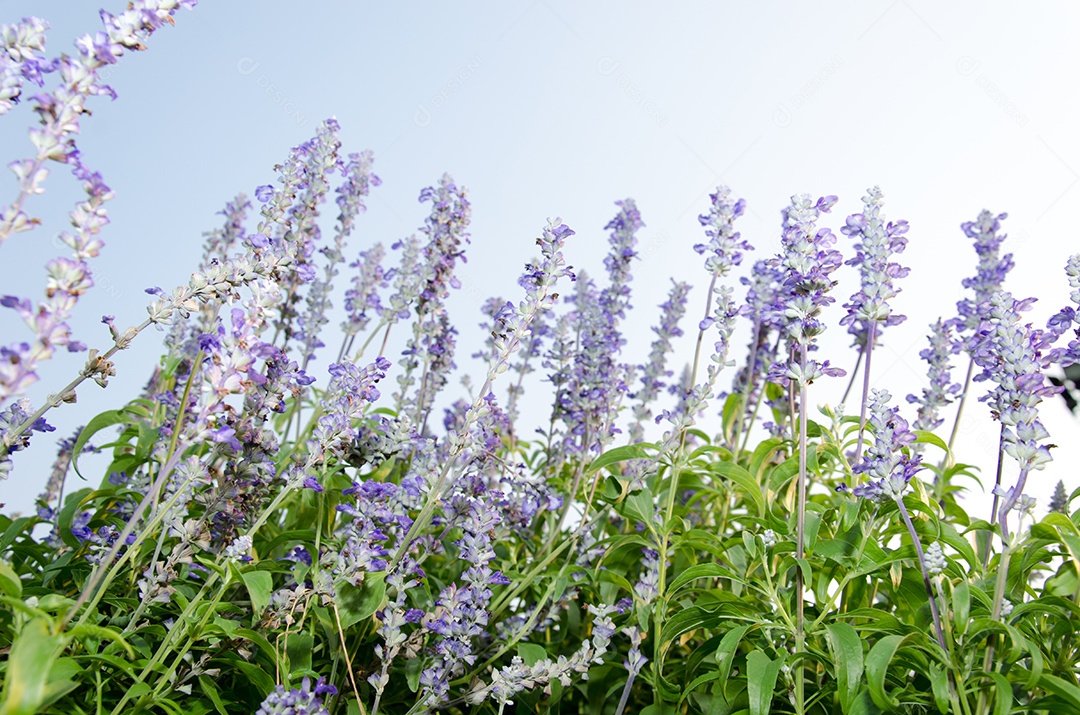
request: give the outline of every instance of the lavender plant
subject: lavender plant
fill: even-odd
[[[939,713],[1080,712],[1080,515],[1064,482],[1041,519],[1025,487],[1040,469],[1071,478],[1051,457],[1039,401],[1055,392],[1043,371],[1079,360],[1077,309],[1065,306],[1040,330],[1022,317],[1031,304],[999,289],[1012,257],[999,257],[1001,216],[985,213],[963,230],[975,240],[980,262],[958,317],[931,327],[927,381],[910,416],[881,389],[865,396],[866,416],[848,417],[821,383],[811,404],[810,384],[843,372],[814,357],[818,336],[833,323],[849,326],[867,371],[882,328],[901,320],[891,306],[907,224],[881,219],[881,191],[872,189],[843,231],[858,241],[848,260],[821,219],[839,200],[796,195],[783,213],[782,253],[739,274],[749,244],[734,227],[746,204],[719,186],[700,218],[707,240],[686,249],[703,257],[708,284],[688,369],[674,379],[689,283],[673,282],[642,366],[624,363],[640,215],[633,199],[618,201],[599,281],[566,265],[575,233],[558,218],[545,223],[518,283],[522,296],[483,303],[485,340],[459,356],[446,300],[466,251],[471,211],[466,189],[448,176],[421,192],[420,233],[389,245],[366,239],[351,247],[367,193],[378,184],[369,152],[346,153],[336,120],[325,121],[257,187],[227,202],[195,273],[172,291],[150,287],[147,320],[125,329],[106,316],[108,336],[70,383],[37,404],[21,394],[52,349],[76,345],[65,322],[93,281],[88,262],[100,250],[107,188],[79,162],[72,126],[89,96],[106,92],[97,73],[190,4],[144,0],[104,19],[105,31],[78,41],[76,57],[47,58],[41,19],[0,26],[0,115],[13,116],[29,90],[56,79],[60,87],[28,100],[43,121],[33,135],[37,158],[15,162],[19,194],[0,216],[0,240],[36,225],[28,212],[51,160],[72,165],[89,196],[73,210],[72,256],[50,262],[45,302],[10,295],[0,302],[27,319],[31,333],[0,352],[0,477],[26,479],[23,452],[42,447],[50,409],[68,409],[88,379],[105,387],[117,369],[111,359],[152,325],[169,329],[166,353],[138,397],[90,418],[84,428],[62,440],[34,515],[0,515],[0,713],[556,713]],[[971,388],[951,381],[949,354],[968,352],[1002,437],[995,510],[988,520],[967,514],[949,444],[939,435],[942,408]],[[845,264],[859,269],[860,287],[842,316],[831,315],[831,290]],[[71,476],[88,450],[108,464],[82,489]],[[554,412],[536,420],[519,400],[526,391],[549,396]],[[731,345],[741,318],[751,330],[745,363],[732,360]],[[1080,304],[1080,256],[1065,265],[1073,303]],[[402,354],[389,354],[392,326],[411,321]],[[324,241],[322,208],[332,195],[339,211]],[[453,374],[478,365],[482,371],[457,392]],[[931,449],[942,450],[944,467],[922,466]],[[346,286],[338,280],[346,256],[355,257]],[[729,394],[718,385],[724,369],[735,368]]]

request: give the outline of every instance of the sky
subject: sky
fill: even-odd
[[[918,359],[930,323],[954,314],[963,277],[975,273],[973,244],[958,227],[985,209],[1007,213],[1005,247],[1017,257],[1005,287],[1017,296],[1040,298],[1029,316],[1038,326],[1069,301],[1064,262],[1080,248],[1073,222],[1080,200],[1079,6],[1069,3],[878,1],[827,4],[794,2],[580,3],[563,0],[453,4],[205,0],[149,39],[147,51],[126,56],[108,74],[119,99],[92,101],[79,138],[84,160],[115,190],[102,256],[94,262],[96,287],[78,305],[74,335],[91,346],[106,346],[105,313],[123,327],[144,319],[147,287],[184,284],[200,258],[203,232],[218,226],[225,201],[273,180],[273,166],[331,115],[340,121],[345,152],[372,149],[382,186],[374,190],[349,250],[402,238],[421,226],[426,212],[416,196],[446,171],[470,190],[472,240],[449,311],[460,332],[458,365],[479,372],[466,356],[481,339],[479,306],[490,295],[519,298],[516,278],[548,216],[559,216],[577,232],[566,249],[573,267],[600,275],[615,200],[633,197],[643,217],[625,359],[640,362],[648,352],[652,326],[672,277],[694,283],[690,314],[696,316],[706,282],[701,260],[690,248],[704,239],[697,219],[720,183],[749,204],[738,228],[757,248],[743,267],[779,249],[779,213],[792,194],[839,195],[839,203],[821,223],[837,231],[871,185],[882,187],[886,218],[910,222],[909,244],[900,261],[912,270],[893,306],[909,320],[887,330],[874,360],[873,387],[886,388],[899,400],[925,385],[925,365]],[[150,332],[117,358],[117,375],[105,394],[92,382],[82,386],[78,402],[50,414],[58,433],[36,438],[0,491],[10,510],[28,510],[46,478],[57,437],[137,395],[161,352],[161,335]],[[0,293],[40,296],[46,260],[59,252],[54,237],[80,193],[75,182],[58,170],[28,208],[44,222],[36,232],[18,235],[1,248]],[[95,4],[50,0],[6,0],[0,8],[0,24],[33,14],[50,21],[49,52],[69,51],[76,36],[100,29]],[[1080,423],[1057,399],[1043,406],[1043,420],[1059,447],[1049,468],[1029,479],[1029,490],[1044,506],[1057,480],[1079,487]],[[956,458],[992,472],[998,435],[984,405],[975,403],[961,426]],[[839,320],[858,275],[845,268],[820,355],[850,370],[855,356]],[[24,106],[0,119],[0,156],[6,161],[29,155],[30,111]],[[47,364],[29,395],[36,404],[76,374],[82,360],[64,355]],[[845,379],[814,383],[813,401],[839,402]],[[22,338],[25,328],[6,311],[0,318],[4,344]],[[0,176],[0,204],[16,193],[13,176]],[[673,368],[690,359],[692,344],[683,341]],[[970,508],[981,514],[988,500],[973,494]],[[851,240],[841,236],[840,247],[851,256]]]

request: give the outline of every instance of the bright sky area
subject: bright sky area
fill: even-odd
[[[973,274],[976,254],[958,226],[984,209],[1007,213],[1005,247],[1017,255],[1006,289],[1040,299],[1029,316],[1038,325],[1069,300],[1063,264],[1080,246],[1073,221],[1080,199],[1080,106],[1077,99],[1080,6],[1069,3],[878,1],[855,3],[640,3],[554,0],[476,4],[286,2],[282,0],[205,1],[150,38],[148,51],[124,57],[108,76],[120,99],[93,101],[80,141],[85,161],[115,189],[104,251],[94,265],[97,287],[79,304],[74,334],[93,347],[106,345],[102,314],[115,315],[119,326],[135,324],[145,317],[145,287],[181,285],[199,261],[203,232],[218,225],[224,202],[273,179],[272,167],[330,115],[339,118],[346,152],[372,148],[381,179],[353,238],[352,252],[378,239],[388,244],[421,226],[425,213],[417,194],[447,170],[471,191],[473,239],[450,314],[460,331],[458,366],[476,368],[466,357],[481,338],[478,307],[489,295],[519,296],[515,280],[547,216],[557,215],[578,232],[568,247],[569,263],[599,275],[607,243],[604,228],[621,198],[635,197],[643,217],[626,359],[640,361],[648,353],[651,326],[673,276],[697,285],[689,302],[696,317],[706,281],[700,258],[690,248],[704,237],[695,216],[708,210],[708,193],[724,182],[749,203],[739,228],[758,249],[748,260],[774,255],[779,246],[779,212],[793,193],[837,194],[841,201],[823,223],[837,231],[871,185],[882,186],[886,218],[910,221],[909,246],[900,261],[912,269],[894,306],[908,322],[888,329],[874,363],[873,386],[888,388],[898,400],[923,388],[926,367],[918,358],[930,322],[953,315],[962,277]],[[88,382],[77,403],[51,413],[57,434],[37,437],[0,493],[9,510],[28,510],[46,480],[55,438],[135,396],[161,353],[160,334],[148,334],[117,360],[118,375],[106,393]],[[0,293],[39,296],[44,282],[43,263],[58,250],[52,240],[79,194],[75,182],[57,171],[28,208],[46,224],[5,244],[0,269]],[[1054,464],[1028,481],[1041,513],[1057,480],[1079,487],[1080,424],[1056,398],[1042,408],[1043,419],[1057,445]],[[35,14],[51,22],[48,50],[69,50],[75,37],[100,28],[94,4],[54,0],[6,0],[0,23]],[[992,475],[998,432],[984,404],[972,404],[962,427],[956,455]],[[820,355],[850,370],[855,358],[839,320],[858,275],[845,268]],[[32,153],[25,130],[34,120],[26,106],[0,119],[0,156],[9,161]],[[42,382],[29,393],[35,404],[76,374],[82,359],[63,355],[41,370]],[[815,382],[813,401],[837,402],[845,379]],[[0,317],[4,344],[24,335],[13,314]],[[14,178],[0,177],[0,204],[15,194]],[[976,515],[988,516],[988,499],[969,500]],[[684,342],[675,369],[690,357],[692,344]],[[748,333],[742,329],[734,355],[741,358]],[[546,420],[547,401],[536,399],[536,415]]]

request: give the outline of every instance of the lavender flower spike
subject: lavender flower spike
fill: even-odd
[[[928,374],[931,386],[923,388],[921,397],[913,394],[907,395],[907,402],[919,405],[917,419],[914,424],[915,429],[931,431],[940,426],[945,420],[938,416],[938,409],[951,403],[961,388],[961,384],[952,382],[949,360],[952,344],[951,325],[939,319],[931,328],[928,338],[930,346],[919,353],[920,357],[929,364]],[[913,450],[920,454],[924,445],[920,443],[911,445]]]
[[[1008,537],[1007,516],[1022,494],[1028,473],[1045,467],[1051,460],[1048,446],[1039,443],[1050,436],[1039,420],[1037,407],[1042,398],[1060,392],[1062,388],[1044,384],[1040,363],[1045,337],[1042,332],[1020,324],[1020,313],[1033,303],[1033,299],[1017,301],[1007,292],[1001,291],[992,295],[988,302],[985,321],[979,332],[980,339],[975,348],[972,359],[984,370],[975,380],[991,380],[997,384],[982,400],[988,402],[994,415],[1003,425],[1002,437],[1003,451],[1019,463],[1020,473],[1014,486],[1004,492],[1004,498],[995,516],[1001,526],[1003,539]]]
[[[1006,212],[995,215],[984,209],[975,221],[962,224],[961,228],[967,236],[975,241],[974,247],[978,257],[976,276],[963,279],[962,286],[974,291],[974,297],[962,300],[957,303],[958,315],[953,321],[957,328],[959,339],[966,333],[969,339],[979,325],[982,313],[980,306],[989,300],[995,292],[1000,291],[1007,273],[1014,267],[1012,253],[1000,255],[1000,247],[1007,234],[999,234],[1001,223],[1007,216]]]
[[[817,319],[822,309],[835,301],[826,294],[834,285],[831,275],[841,264],[842,256],[833,246],[837,239],[829,228],[817,230],[816,223],[820,213],[829,211],[837,198],[833,196],[820,198],[815,202],[806,194],[792,196],[792,204],[784,212],[783,252],[772,260],[772,264],[785,270],[782,312],[790,339],[800,345],[809,345],[826,327]]]
[[[876,479],[854,489],[855,495],[875,501],[894,500],[912,540],[923,577],[925,589],[931,609],[938,643],[944,651],[948,651],[937,603],[930,578],[930,566],[938,567],[940,550],[935,550],[933,561],[929,563],[907,509],[903,497],[908,484],[915,473],[921,469],[918,456],[912,456],[904,452],[904,448],[912,443],[916,437],[908,429],[908,422],[900,416],[897,408],[889,408],[890,394],[883,390],[874,390],[870,400],[870,422],[874,429],[874,441],[868,449],[863,460],[854,468],[854,472],[866,474]]]
[[[1050,362],[1057,363],[1064,367],[1080,362],[1080,312],[1071,306],[1066,306],[1049,320],[1047,328],[1049,334],[1056,339],[1072,328],[1073,332],[1073,338],[1065,348],[1055,348],[1048,353],[1046,360]],[[1072,302],[1080,307],[1080,253],[1070,256],[1065,269],[1072,292],[1070,296]]]
[[[891,256],[903,252],[907,242],[903,236],[908,230],[907,221],[885,223],[880,214],[883,200],[880,188],[872,187],[863,199],[864,212],[848,216],[846,225],[841,229],[842,233],[856,240],[856,255],[845,264],[859,267],[861,287],[845,306],[849,313],[840,321],[855,338],[855,346],[870,350],[874,347],[869,342],[872,323],[881,325],[877,328],[899,324],[905,320],[905,316],[894,314],[888,302],[901,291],[894,284],[894,279],[903,278],[909,273],[909,269],[889,260]]]

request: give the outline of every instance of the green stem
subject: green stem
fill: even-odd
[[[804,382],[799,388],[799,459],[797,519],[797,559],[800,563],[805,558],[805,519],[807,479],[807,459],[808,385]],[[805,587],[801,563],[796,564],[796,654],[802,654],[805,649]],[[800,663],[795,672],[795,706],[798,713],[805,712],[804,666]],[[806,364],[806,345],[800,345],[800,373],[805,376]]]
[[[860,419],[856,450],[853,462],[854,464],[858,463],[862,449],[866,420],[866,410],[867,400],[869,393],[872,353],[875,337],[877,321],[871,321],[870,324],[867,343],[865,347],[865,354],[866,360],[864,368],[864,374],[862,396],[860,404]]]

